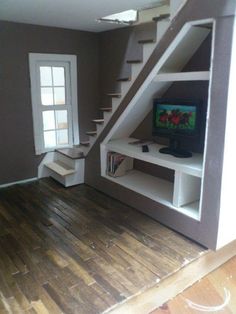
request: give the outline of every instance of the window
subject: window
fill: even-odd
[[[41,54],[29,53],[31,88],[31,92],[33,112],[34,132],[35,146],[36,154],[40,154],[46,152],[51,151],[57,148],[72,146],[74,144],[79,144],[78,119],[77,96],[77,73],[76,56],[71,55]]]

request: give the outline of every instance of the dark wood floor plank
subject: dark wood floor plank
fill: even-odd
[[[48,294],[51,298],[57,305],[63,313],[73,314],[77,308],[71,309],[65,301],[49,283],[47,283],[43,285],[43,287]]]
[[[154,285],[165,277],[176,271],[186,263],[198,258],[205,250],[200,246],[178,234],[139,212],[87,186],[82,185],[66,189],[51,179],[47,178],[28,184],[14,186],[0,190],[0,313],[9,312],[40,313],[56,314],[61,313],[96,314],[101,313],[135,295]]]

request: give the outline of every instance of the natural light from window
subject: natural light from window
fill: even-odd
[[[29,57],[30,63],[31,91],[33,111],[34,134],[36,154],[54,150],[55,148],[68,147],[79,143],[78,126],[77,90],[77,73],[76,56],[70,55],[38,54],[30,53]]]
[[[137,21],[137,19],[138,15],[137,10],[129,10],[125,11],[118,13],[106,16],[98,19],[98,21],[102,21],[114,23],[125,23],[129,24]]]

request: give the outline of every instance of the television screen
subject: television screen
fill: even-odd
[[[173,130],[185,130],[194,131],[196,127],[196,110],[197,110],[196,106],[177,105],[167,104],[158,104],[158,105],[155,111],[155,127],[159,128],[163,128]]]
[[[152,135],[155,136],[165,137],[169,139],[169,146],[161,148],[159,151],[165,154],[170,154],[176,157],[191,157],[192,153],[188,150],[183,150],[182,147],[184,141],[186,145],[186,139],[192,139],[196,142],[199,138],[199,129],[200,121],[201,105],[202,101],[194,99],[195,100],[181,99],[169,99],[161,98],[159,99],[155,99],[153,105],[153,128]]]

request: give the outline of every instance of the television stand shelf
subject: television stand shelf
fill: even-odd
[[[130,144],[138,139],[130,138],[123,138],[121,139],[113,140],[107,143],[101,145],[101,150],[103,163],[102,168],[102,176],[112,181],[162,204],[180,212],[185,215],[192,217],[193,219],[200,220],[200,208],[199,204],[201,185],[203,158],[201,154],[193,154],[193,156],[189,158],[177,158],[169,155],[161,154],[158,150],[164,146],[154,143],[148,144],[149,152],[142,152],[142,146]],[[175,174],[174,183],[145,173],[134,169],[130,170],[123,176],[115,178],[108,175],[106,171],[107,159],[107,153],[113,151],[132,158],[140,160],[173,170]]]

